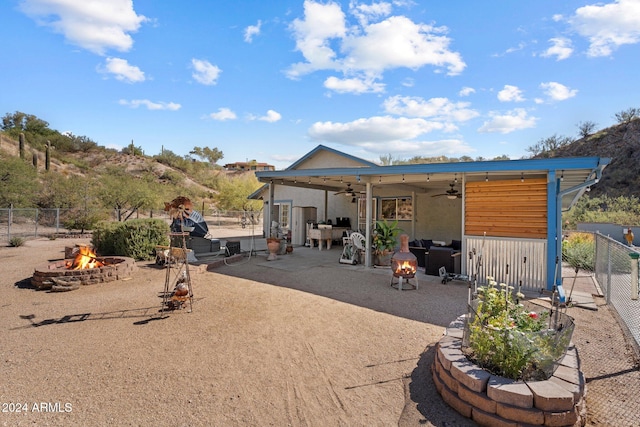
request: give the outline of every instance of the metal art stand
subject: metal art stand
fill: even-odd
[[[410,278],[405,278],[402,276],[397,277],[398,281],[396,284],[394,281],[395,275],[392,275],[391,280],[391,286],[401,291],[404,290],[417,290],[419,285],[417,276]],[[415,280],[413,284],[409,281],[412,279]],[[402,285],[404,281],[404,286]]]
[[[182,308],[183,304],[189,301],[190,312],[192,312],[193,295],[189,270],[188,253],[190,251],[186,246],[186,239],[189,234],[188,232],[169,233],[170,240],[169,251],[169,259],[166,265],[166,275],[163,295],[162,312],[166,309],[178,309]],[[188,291],[186,295],[180,295],[181,292],[175,292],[186,287]]]

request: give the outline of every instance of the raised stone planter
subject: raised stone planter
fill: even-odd
[[[464,314],[450,324],[445,335],[438,343],[435,361],[432,367],[432,375],[437,389],[444,401],[465,417],[470,418],[480,425],[487,426],[520,426],[524,425],[569,426],[584,425],[584,398],[586,391],[584,378],[580,369],[577,348],[572,344],[552,377],[544,381],[517,381],[493,375],[468,360],[461,350],[464,322]]]

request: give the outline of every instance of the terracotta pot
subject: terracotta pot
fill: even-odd
[[[277,254],[279,250],[280,246],[280,240],[275,238],[268,238],[267,241],[267,246],[269,251],[269,255],[267,258],[269,261],[277,259]]]

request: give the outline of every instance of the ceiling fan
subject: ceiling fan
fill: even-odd
[[[458,190],[454,188],[456,184],[454,183],[456,182],[453,182],[449,184],[450,188],[444,193],[434,195],[431,197],[447,196],[448,199],[453,199],[460,198],[463,196],[462,195]]]
[[[344,190],[334,193],[334,195],[344,194],[345,196],[349,197],[353,197],[356,195],[355,191],[351,188],[351,184],[349,183],[347,183],[347,188]]]

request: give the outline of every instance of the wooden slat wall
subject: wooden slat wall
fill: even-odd
[[[547,238],[547,191],[546,178],[538,179],[512,180],[481,182],[467,182],[465,189],[465,234],[482,236],[486,232],[487,236],[523,238]]]

